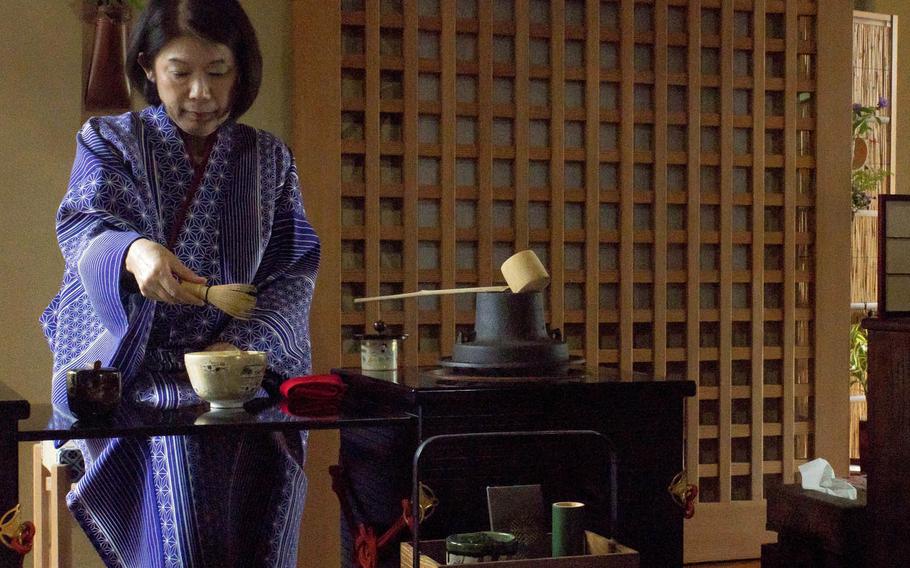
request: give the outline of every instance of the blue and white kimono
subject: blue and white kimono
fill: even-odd
[[[231,121],[220,126],[202,179],[172,250],[181,261],[211,284],[252,283],[258,287],[258,305],[250,321],[234,320],[212,307],[172,305],[148,300],[126,284],[124,261],[128,246],[141,236],[165,245],[194,174],[181,134],[160,105],[135,113],[91,119],[80,129],[70,183],[57,215],[57,235],[66,265],[61,288],[40,319],[54,356],[52,396],[54,406],[66,409],[66,370],[88,366],[96,360],[122,370],[125,400],[166,409],[199,404],[182,367],[183,354],[223,340],[244,349],[268,351],[270,370],[285,377],[309,373],[311,362],[308,316],[319,259],[319,240],[305,217],[295,165],[287,147],[272,135]],[[68,496],[68,504],[108,567],[296,566],[299,524],[306,492],[305,461],[306,437],[277,434],[207,435],[81,441],[87,472]]]

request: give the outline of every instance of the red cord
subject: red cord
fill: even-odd
[[[19,532],[16,538],[10,540],[9,547],[15,552],[23,556],[30,552],[33,547],[33,542],[36,529],[34,524],[30,521],[26,521],[19,525]]]
[[[689,484],[684,494],[685,506],[684,518],[689,519],[693,517],[695,513],[695,500],[698,494],[698,486],[693,484]]]
[[[358,534],[356,535],[354,548],[356,560],[359,568],[376,568],[377,562],[377,540],[373,529],[361,523],[358,526]]]

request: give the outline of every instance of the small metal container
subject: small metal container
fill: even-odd
[[[385,323],[381,320],[374,322],[373,327],[376,332],[375,334],[358,334],[353,336],[360,341],[361,363],[361,369],[365,371],[388,371],[398,369],[398,354],[400,350],[400,343],[407,338],[407,334],[393,334],[388,331]]]
[[[70,410],[78,419],[104,418],[112,414],[119,404],[121,399],[121,374],[118,369],[110,367],[101,367],[101,362],[97,360],[92,368],[82,369],[72,369],[67,371],[67,399]]]

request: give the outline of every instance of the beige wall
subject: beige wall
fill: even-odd
[[[878,13],[894,15],[898,16],[898,51],[896,71],[897,72],[896,121],[896,133],[910,133],[910,38],[908,34],[910,23],[910,2],[906,0],[876,0],[870,10]],[[910,177],[910,145],[905,137],[898,135],[896,139],[896,168],[895,189],[897,193],[909,193],[907,182]]]
[[[79,126],[81,109],[79,94],[81,81],[81,26],[73,10],[62,2],[39,7],[28,2],[14,2],[4,7],[4,16],[0,20],[0,104],[4,110],[0,125],[0,190],[4,207],[0,208],[0,240],[4,253],[0,259],[0,270],[5,276],[0,284],[5,301],[0,316],[0,328],[4,345],[14,356],[0,359],[0,378],[32,400],[45,400],[49,392],[50,355],[36,318],[54,293],[61,274],[62,261],[54,240],[53,225],[54,212],[65,187],[73,157],[75,132]]]
[[[74,135],[79,126],[81,109],[80,100],[82,27],[74,10],[66,2],[44,3],[13,2],[5,4],[0,24],[0,95],[0,172],[0,197],[4,205],[0,210],[0,274],[0,293],[5,299],[0,310],[0,338],[10,356],[0,359],[0,379],[34,402],[48,399],[51,359],[36,318],[54,293],[61,275],[62,261],[55,242],[53,227],[54,212],[66,185],[74,150]],[[30,511],[30,468],[27,463],[20,471],[23,506]],[[20,460],[31,459],[24,444],[20,449]]]
[[[0,313],[0,343],[6,356],[0,358],[0,379],[36,404],[48,400],[51,358],[36,318],[56,291],[63,265],[54,237],[54,214],[65,189],[73,157],[75,134],[82,121],[81,99],[84,31],[76,6],[82,5],[76,0],[50,2],[4,2],[0,28],[0,158],[0,241],[3,253],[0,257],[0,294],[4,299]],[[288,141],[291,133],[289,56],[290,0],[242,0],[257,30],[264,56],[264,83],[257,102],[241,121],[270,131]],[[311,477],[311,503],[301,544],[300,566],[319,568],[315,558],[321,558],[327,566],[338,566],[336,557],[322,558],[337,550],[337,517],[331,507],[331,492],[323,473],[334,449],[334,436],[316,432],[312,439],[311,463],[315,472]],[[20,447],[20,489],[27,517],[31,509],[31,473],[29,448]],[[93,557],[86,541],[77,537],[73,559],[76,566],[87,568],[102,565]],[[318,503],[324,502],[329,506],[326,515]]]

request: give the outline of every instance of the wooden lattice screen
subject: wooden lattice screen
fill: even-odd
[[[340,97],[309,111],[337,129],[337,155],[321,157],[324,175],[337,182],[337,195],[313,197],[338,230],[325,235],[323,268],[341,289],[320,292],[341,314],[325,316],[319,345],[338,350],[338,364],[359,365],[358,347],[352,337],[378,318],[407,333],[405,363],[431,365],[451,351],[458,329],[473,327],[472,295],[354,305],[354,297],[416,290],[501,283],[500,263],[516,250],[533,248],[549,270],[553,281],[546,294],[550,326],[562,329],[573,353],[595,367],[618,367],[625,378],[638,371],[659,377],[696,379],[699,391],[688,407],[686,466],[700,487],[699,521],[686,526],[702,536],[713,521],[759,513],[767,486],[792,481],[795,468],[813,454],[816,243],[816,2],[769,0],[342,0],[319,39],[325,50],[340,50],[326,62],[303,54],[302,67],[318,65],[325,82],[340,81]]]

